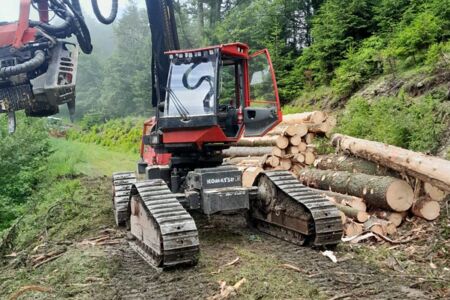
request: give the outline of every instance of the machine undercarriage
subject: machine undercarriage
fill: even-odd
[[[326,199],[301,184],[288,171],[267,171],[260,174],[251,188],[242,187],[241,179],[242,173],[237,168],[229,166],[221,166],[216,168],[195,169],[187,174],[183,191],[172,192],[166,181],[161,178],[154,178],[165,172],[165,167],[148,167],[145,180],[137,181],[133,172],[115,173],[113,177],[114,193],[113,197],[115,216],[118,225],[127,226],[134,239],[129,243],[147,262],[156,267],[166,268],[181,265],[192,265],[197,263],[199,254],[199,242],[196,224],[187,211],[196,210],[208,215],[225,212],[248,211],[249,222],[263,232],[297,245],[330,246],[339,244],[342,234],[341,220],[337,208]],[[161,168],[162,173],[154,171]]]

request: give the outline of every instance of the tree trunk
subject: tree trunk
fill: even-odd
[[[290,138],[289,140],[291,145],[297,146],[301,144],[302,143],[302,139],[300,135],[295,135],[291,137]]]
[[[317,159],[315,165],[318,169],[326,170],[345,171],[355,173],[362,173],[370,175],[385,176],[392,176],[396,174],[384,167],[381,167],[375,163],[367,160],[351,156],[331,154],[330,155],[322,156]]]
[[[339,172],[324,170],[309,169],[304,171],[300,174],[299,178],[304,184],[324,190],[331,190],[340,193],[346,193],[358,197],[363,198],[368,205],[379,208],[397,211],[406,211],[412,206],[414,195],[412,188],[404,181],[390,177],[373,176],[364,174],[354,174],[347,172]]]
[[[222,154],[223,154],[224,157],[235,157],[254,156],[261,156],[269,154],[272,152],[272,147],[230,147],[229,149],[223,150]]]
[[[401,148],[377,142],[369,141],[338,134],[333,136],[332,142],[338,148],[350,152],[355,155],[372,161],[400,172],[404,172],[409,175],[429,183],[443,191],[450,192],[450,161],[436,157],[426,155]]]
[[[302,136],[306,135],[308,131],[308,127],[304,124],[280,124],[266,134],[269,135],[282,135],[291,136],[298,135]]]
[[[429,221],[435,220],[439,215],[440,213],[440,206],[438,202],[436,201],[430,200],[425,197],[418,199],[412,208],[412,210],[413,214],[417,216],[425,219]]]
[[[276,144],[277,136],[265,136],[261,137],[242,138],[237,142],[237,146],[248,147],[252,147],[271,146],[275,146]]]

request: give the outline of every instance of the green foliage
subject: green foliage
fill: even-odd
[[[72,129],[67,132],[67,138],[70,140],[75,140],[86,143],[90,143],[100,145],[114,150],[138,153],[142,136],[143,119],[132,118],[116,119],[111,120],[105,123],[94,123],[89,116],[87,121],[81,121],[82,127]]]
[[[372,103],[369,103],[365,100],[361,98],[355,98],[349,101],[346,110],[343,114],[338,125],[337,131],[346,134],[357,137],[365,138],[420,151],[434,151],[438,147],[441,135],[445,129],[443,113],[440,110],[440,100],[435,98],[430,95],[416,102],[411,102],[403,97],[397,97],[383,98]]]
[[[425,50],[431,45],[436,42],[441,32],[440,19],[427,11],[416,16],[411,23],[400,27],[400,29],[391,41],[390,47],[393,47],[395,52],[398,57],[403,58],[413,57],[414,61],[416,62],[417,55],[421,53],[421,51]]]
[[[7,132],[6,118],[2,114],[0,117],[0,231],[10,225],[10,222],[19,215],[21,206],[27,202],[37,185],[42,179],[42,175],[46,168],[47,158],[51,151],[43,120],[27,119],[21,113],[18,117],[18,129],[16,133],[10,136]]]
[[[431,71],[444,70],[449,68],[450,62],[450,41],[446,41],[448,42],[444,42],[437,44],[433,44],[429,49],[426,55],[426,64],[430,69]]]
[[[359,49],[349,48],[346,58],[336,70],[335,73],[335,78],[332,83],[333,86],[339,95],[349,96],[375,75],[379,75],[383,72],[382,65],[382,59],[380,55],[380,51],[384,45],[383,41],[378,36],[372,36],[364,41]]]

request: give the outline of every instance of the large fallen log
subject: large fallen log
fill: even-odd
[[[405,181],[390,177],[375,176],[364,174],[357,174],[346,172],[332,171],[328,170],[306,169],[298,175],[300,180],[306,185],[325,190],[331,190],[340,193],[346,193],[358,197],[363,198],[368,205],[377,208],[398,211],[406,211],[412,206],[413,202],[414,194],[412,189]]]
[[[225,150],[224,149],[222,153],[224,157],[236,157],[255,156],[261,156],[272,153],[272,147],[232,147],[230,148]]]
[[[242,138],[238,141],[236,145],[238,146],[249,147],[273,146],[275,147],[278,136],[265,136],[261,137],[254,137]]]
[[[344,171],[355,173],[362,173],[370,175],[385,176],[393,176],[396,174],[387,168],[379,165],[373,162],[353,156],[343,155],[330,154],[330,155],[321,156],[315,161],[314,165],[318,168],[323,170],[327,170]]]
[[[340,149],[347,151],[355,155],[372,161],[400,172],[404,172],[409,175],[429,183],[443,191],[450,192],[450,161],[443,159],[415,152],[398,147],[385,144],[351,137],[339,134],[335,134],[332,139],[333,145]]]

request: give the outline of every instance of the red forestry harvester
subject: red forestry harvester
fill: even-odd
[[[152,101],[156,115],[144,124],[141,152],[142,159],[138,164],[138,176],[133,172],[118,172],[113,175],[113,200],[116,223],[120,226],[127,225],[134,239],[131,243],[134,249],[151,264],[160,267],[168,267],[183,264],[194,264],[198,261],[199,242],[196,224],[188,212],[195,209],[208,215],[224,212],[248,211],[251,221],[262,231],[299,245],[308,244],[318,246],[335,245],[340,241],[342,230],[340,216],[335,206],[327,200],[299,183],[288,171],[269,171],[259,174],[252,188],[242,187],[242,172],[235,167],[222,165],[222,151],[234,144],[242,137],[257,137],[263,135],[279,123],[282,119],[275,75],[268,51],[263,50],[250,54],[248,45],[236,43],[180,51],[172,0],[147,0],[146,4],[152,36]],[[73,112],[77,56],[76,46],[63,40],[74,34],[82,50],[88,54],[91,50],[89,32],[84,22],[78,0],[33,0],[40,12],[40,22],[28,22],[31,0],[21,0],[21,19],[16,23],[9,23],[0,25],[0,112],[7,112],[14,128],[14,112],[23,108],[29,116],[44,116],[57,113],[59,104],[67,103]],[[96,16],[104,23],[112,22],[117,11],[117,0],[113,0],[113,9],[110,18],[104,18],[96,7]],[[65,21],[60,25],[48,24],[48,10],[52,10]]]

